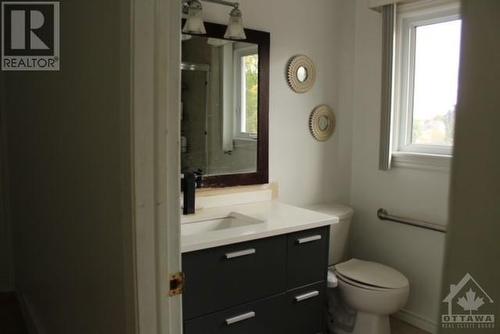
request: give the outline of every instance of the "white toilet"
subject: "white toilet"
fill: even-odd
[[[331,226],[330,237],[329,268],[329,278],[337,282],[342,302],[353,310],[352,324],[349,328],[334,326],[334,333],[339,334],[390,334],[389,315],[395,313],[401,309],[407,301],[409,293],[409,283],[406,277],[398,271],[390,267],[378,263],[356,259],[352,259],[345,261],[344,256],[353,212],[352,208],[341,205],[316,205],[308,208],[327,214],[339,217],[339,223]],[[334,298],[334,294],[329,293],[330,298]],[[330,310],[332,314],[339,310]],[[328,305],[336,305],[330,301]]]

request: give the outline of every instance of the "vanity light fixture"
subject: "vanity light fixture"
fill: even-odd
[[[206,33],[203,20],[201,0],[183,0],[183,12],[188,14],[182,32],[190,34],[198,34],[202,35]],[[235,40],[246,40],[246,35],[244,29],[242,18],[242,13],[239,7],[239,3],[222,0],[202,0],[204,1],[218,4],[233,7],[229,15],[229,20],[224,38]]]
[[[204,25],[202,13],[202,6],[199,0],[190,0],[187,4],[187,18],[185,24],[183,28],[183,33],[202,34],[206,34],[206,30]]]
[[[229,22],[225,33],[224,38],[238,40],[245,40],[246,36],[244,30],[242,19],[242,15],[241,11],[238,7],[238,3],[235,3],[233,8],[230,13]]]

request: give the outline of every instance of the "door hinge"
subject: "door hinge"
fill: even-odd
[[[185,276],[183,272],[178,272],[176,273],[171,275],[170,278],[170,283],[169,296],[174,296],[179,295],[183,293],[185,280]]]

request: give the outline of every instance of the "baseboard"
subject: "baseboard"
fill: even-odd
[[[26,325],[29,334],[41,334],[45,333],[41,328],[40,324],[31,305],[27,300],[25,296],[21,293],[17,293],[17,297]]]
[[[407,323],[430,333],[435,334],[437,333],[438,326],[435,322],[429,319],[423,317],[406,309],[402,309],[397,313],[392,316],[396,318]]]

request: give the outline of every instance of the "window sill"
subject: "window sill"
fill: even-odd
[[[250,137],[235,137],[234,140],[234,142],[241,142],[243,143],[248,142],[246,143],[251,142],[257,142],[257,138],[255,137],[256,138]]]
[[[257,141],[256,139],[248,138],[234,138],[233,143],[233,147],[236,148],[243,148],[254,147],[257,145]]]
[[[392,166],[396,167],[411,168],[429,170],[448,172],[450,171],[452,156],[450,155],[443,155],[425,154],[417,153],[397,152],[392,153]]]

